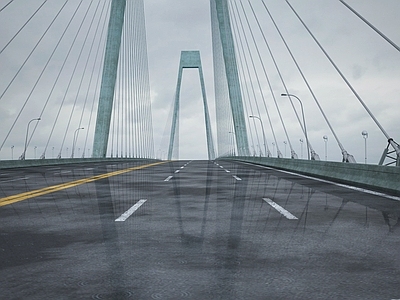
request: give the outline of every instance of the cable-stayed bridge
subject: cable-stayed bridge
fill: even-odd
[[[215,90],[215,97],[208,97],[214,109],[210,110],[217,156],[239,154],[238,144],[246,144],[250,155],[346,160],[349,152],[358,163],[364,163],[364,142],[368,142],[370,163],[379,163],[383,149],[387,146],[389,138],[396,139],[395,133],[398,126],[390,112],[395,104],[394,100],[377,101],[376,98],[396,94],[391,78],[369,77],[362,86],[365,90],[358,90],[363,75],[368,71],[357,60],[349,67],[340,58],[335,61],[337,54],[329,43],[324,43],[318,37],[319,32],[303,18],[314,20],[302,11],[304,8],[291,6],[289,1],[276,8],[276,4],[242,2],[231,2],[223,9],[230,11],[231,50],[234,50],[234,69],[240,84],[239,94],[244,111],[239,126],[230,112],[238,110],[227,101],[228,85],[224,80],[225,68],[217,15],[211,15],[214,68],[207,64],[203,69],[214,70],[215,82],[206,79],[204,84],[209,91],[213,85]],[[1,159],[16,159],[24,154],[28,158],[92,157],[98,106],[102,85],[104,90],[112,75],[104,73],[107,33],[111,7],[106,0],[95,4],[79,2],[60,3],[58,8],[39,1],[24,9],[23,17],[18,15],[18,3],[4,1],[1,13],[5,16],[15,16],[13,21],[6,17],[2,19],[5,27],[1,51],[3,77],[1,95],[5,113],[2,119]],[[118,64],[108,133],[99,139],[104,140],[109,137],[106,157],[167,157],[171,126],[167,126],[164,139],[160,133],[164,125],[157,120],[155,150],[154,145],[143,4],[130,1],[126,8],[126,21],[117,36],[121,36]],[[370,39],[370,43],[378,49],[375,57],[363,57],[364,61],[376,59],[376,65],[382,69],[396,68],[396,37],[392,39],[340,1],[335,9],[341,9],[344,20],[353,20],[363,39]],[[346,40],[343,43],[350,55],[352,47],[361,52],[369,44]],[[337,88],[337,95],[330,98],[324,93],[332,90],[326,86],[331,82]],[[280,22],[283,13],[294,26],[288,30]],[[168,74],[176,83],[179,57],[174,62],[173,74]],[[386,66],[377,55],[395,57]],[[381,95],[367,87],[369,80],[375,80],[375,89],[381,91]],[[350,35],[350,28],[343,24],[343,36]],[[310,75],[310,65],[323,65]],[[40,118],[30,124],[27,142],[25,143],[29,120]],[[183,99],[181,105],[193,105],[191,100]],[[355,117],[343,118],[342,111]],[[312,45],[306,52],[297,49]],[[165,114],[156,116],[167,122]],[[340,25],[332,24],[337,31],[341,30]],[[355,120],[365,120],[365,124],[359,124]],[[283,98],[281,94],[297,95]],[[367,135],[361,136],[361,131],[367,130]],[[216,107],[210,99],[216,98]],[[112,34],[108,40],[116,41]],[[304,120],[300,104],[303,103]],[[171,105],[174,95],[169,95]],[[186,111],[183,111],[181,118],[185,118]],[[383,75],[391,76],[391,70]],[[337,105],[343,109],[331,109]],[[349,136],[357,136],[357,139],[349,139]],[[244,127],[245,131],[233,127]],[[301,35],[301,41],[294,37]],[[390,144],[388,150],[395,150]]]
[[[364,16],[374,6],[355,2],[316,3],[284,1],[211,0],[208,6],[212,61],[200,47],[180,48],[175,55],[173,74],[163,74],[172,82],[169,115],[164,102],[162,110],[150,82],[148,48],[152,49],[146,35],[145,4],[143,0],[63,1],[39,0],[21,4],[21,0],[0,0],[1,29],[0,59],[3,78],[0,84],[1,112],[0,160],[1,271],[5,279],[0,285],[1,294],[8,298],[176,299],[182,297],[206,299],[333,298],[398,299],[398,226],[400,222],[399,151],[395,100],[385,100],[387,89],[391,98],[395,98],[394,71],[398,65],[399,46],[395,36]],[[187,143],[182,132],[190,134],[192,147],[202,149],[209,160],[178,160]],[[321,15],[343,40],[342,46],[322,35]],[[346,66],[340,53],[354,52],[361,58]],[[187,113],[200,114],[201,131],[187,121]],[[166,29],[171,45],[179,38],[170,28],[156,28],[161,32]],[[363,51],[368,44],[382,54],[369,57]],[[356,26],[357,39],[348,39],[353,29],[349,24]],[[194,24],[199,11],[194,10],[188,24]],[[165,135],[158,134],[159,124],[164,122]],[[192,76],[193,82],[184,81],[187,75]],[[371,164],[371,152],[378,153]],[[378,74],[365,80],[369,72]],[[214,80],[207,76],[213,70]],[[197,89],[197,95],[186,89]]]

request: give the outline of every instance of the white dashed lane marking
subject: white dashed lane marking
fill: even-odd
[[[117,222],[123,222],[127,219],[141,206],[147,201],[147,199],[144,199],[140,200],[128,210],[120,216],[120,217],[115,220]]]
[[[169,176],[164,180],[166,182],[171,181],[169,180],[173,178],[173,176]]]
[[[12,179],[10,180],[0,181],[0,183],[12,182],[17,181],[26,180],[30,178],[28,177],[24,177],[22,178]]]
[[[297,220],[298,218],[282,207],[270,199],[268,198],[264,198],[262,199],[266,202],[280,213],[286,217],[288,219],[293,220]]]

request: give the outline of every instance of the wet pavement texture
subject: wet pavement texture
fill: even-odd
[[[175,161],[112,176],[0,207],[0,299],[400,299],[400,200],[372,194],[272,169],[229,161]],[[0,170],[0,198],[129,168],[145,163],[134,163],[77,165],[6,170]],[[127,218],[123,221],[115,221],[123,215]]]

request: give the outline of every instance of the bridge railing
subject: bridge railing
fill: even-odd
[[[253,163],[265,166],[297,173],[358,187],[365,188],[398,196],[400,196],[400,168],[387,166],[360,164],[354,164],[338,162],[320,161],[278,158],[258,157],[225,157],[219,159],[227,159]]]
[[[25,167],[34,167],[43,166],[60,165],[76,164],[85,163],[94,163],[107,162],[112,163],[131,162],[144,161],[160,161],[155,159],[141,158],[69,158],[67,159],[43,159],[21,160],[4,160],[0,161],[0,169],[22,168]]]

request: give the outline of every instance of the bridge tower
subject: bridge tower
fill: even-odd
[[[235,136],[237,150],[239,156],[245,156],[249,155],[249,150],[247,133],[243,105],[241,89],[239,80],[234,43],[227,0],[211,0],[211,11],[213,42],[214,64],[214,75],[216,82],[215,86],[216,90],[217,122],[218,130],[217,129],[218,139],[218,147],[229,139],[229,133],[233,133]],[[228,128],[223,127],[222,122],[219,122],[224,116],[219,117],[218,113],[223,113],[224,107],[224,98],[219,89],[223,89],[227,83],[229,104],[231,111],[231,117],[233,121],[233,132],[229,132]],[[221,86],[220,81],[219,74],[223,75],[224,81]],[[219,155],[225,155],[219,148]]]
[[[180,95],[181,86],[183,71],[183,69],[188,68],[197,68],[199,72],[200,81],[203,100],[204,113],[205,117],[206,137],[207,142],[208,156],[209,160],[215,159],[215,153],[212,135],[210,119],[206,95],[205,89],[204,78],[202,68],[201,60],[199,51],[182,51],[181,53],[179,70],[177,83],[175,97],[173,116],[168,154],[168,159],[171,161],[174,147],[174,143],[177,132],[177,126],[179,117]]]
[[[121,42],[122,31],[123,27],[126,4],[126,0],[112,0],[110,16],[108,28],[106,47],[101,85],[96,124],[93,147],[93,157],[102,158],[106,156],[112,111],[115,86],[116,81]]]

